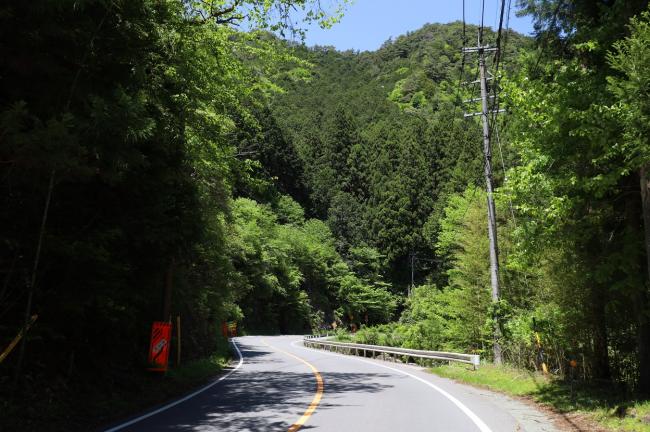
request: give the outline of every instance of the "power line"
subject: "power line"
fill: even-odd
[[[494,68],[494,78],[493,92],[495,96],[494,98],[494,102],[497,112],[499,107],[498,94],[500,79],[499,69],[501,65],[502,54],[505,50],[509,31],[509,22],[511,7],[511,0],[508,0],[508,5],[507,7],[508,11],[506,21],[506,35],[504,39],[503,47],[501,46],[504,18],[506,7],[506,0],[502,0],[501,3],[499,25],[497,33],[495,45],[496,45],[496,49],[493,62]],[[492,121],[493,123],[495,120],[494,115]]]
[[[495,122],[495,135],[497,139],[501,162],[504,175],[504,182],[507,181],[506,168],[504,160],[502,147],[498,129],[498,126]],[[516,214],[514,210],[514,206],[510,195],[508,195],[509,208],[515,230],[518,228]],[[529,284],[528,277],[526,272],[522,272],[525,288],[530,296],[531,289]]]
[[[470,198],[467,203],[466,207],[460,220],[464,220],[464,219],[467,214],[476,194],[476,192],[479,188],[480,187],[479,183],[483,176],[482,172],[475,180],[472,185],[473,187],[472,196],[471,194]]]
[[[508,0],[508,12],[506,18],[506,33],[504,41],[504,51],[507,44],[510,33],[510,18],[511,10],[512,0]]]
[[[545,36],[545,41],[541,44],[541,48],[533,70],[537,72],[541,58],[544,53],[550,39],[550,35],[553,30],[556,26],[558,15],[560,10],[564,5],[564,0],[559,0],[554,10],[551,22]]]
[[[502,49],[500,43],[504,13],[505,0],[503,0],[502,3],[501,17],[499,27],[496,44],[498,48],[500,48],[496,55],[496,65],[495,74],[496,76],[494,90],[496,107],[497,111],[499,107],[498,92],[500,77],[498,74],[499,60],[501,57],[501,52],[505,52],[510,32],[510,28],[511,0],[508,0],[507,7],[505,36]],[[499,151],[500,159],[503,175],[504,183],[507,182],[507,170],[505,162],[504,154],[499,132],[498,122],[494,114],[492,122]],[[517,218],[511,196],[508,194],[508,204],[514,228],[518,228]],[[524,284],[528,292],[530,293],[530,288],[527,275],[524,271],[523,274]],[[555,11],[554,15],[556,15],[559,8]]]
[[[459,81],[457,86],[457,90],[453,102],[454,106],[452,115],[447,128],[448,131],[453,131],[454,129],[457,113],[459,105],[460,95],[462,84],[465,72],[465,57],[464,53],[461,57],[461,64],[459,74]],[[465,49],[467,40],[466,35],[466,9],[465,0],[463,0],[462,5],[463,28],[462,41],[462,49]]]
[[[498,73],[498,69],[500,65],[500,52],[506,48],[509,31],[509,24],[511,8],[511,0],[508,0],[507,6],[506,23],[506,34],[504,39],[503,48],[498,50],[495,56],[496,56],[496,76],[494,88],[496,109],[498,110],[500,101],[498,99],[498,92],[500,77]],[[503,154],[503,148],[502,148],[496,115],[493,115],[492,123],[496,138],[499,150],[502,169],[504,178],[504,183],[507,179],[505,160]],[[501,48],[501,37],[503,26],[503,21],[506,1],[502,0],[502,4],[501,15],[496,44],[497,48]],[[513,218],[513,222],[516,228],[516,220],[511,199],[509,198],[510,210]]]
[[[463,47],[465,47],[466,41],[466,27],[465,8],[465,0],[463,0],[462,5],[462,11],[463,31],[463,35],[462,39]]]
[[[501,10],[499,24],[496,41],[496,45],[497,51],[495,52],[494,63],[494,79],[493,92],[494,96],[493,100],[495,109],[491,119],[492,124],[491,128],[496,129],[497,125],[496,113],[500,112],[499,85],[500,87],[501,75],[498,70],[502,64],[502,53],[506,50],[508,38],[510,30],[509,26],[511,9],[511,0],[508,0],[507,5],[507,14],[505,14],[506,6],[506,0],[502,0],[501,5]],[[503,28],[504,14],[506,18],[506,31],[503,43],[501,47],[501,43]],[[505,166],[503,163],[503,155],[500,148],[502,164],[504,168],[504,180],[505,178]],[[498,138],[498,130],[496,130],[497,136],[497,140],[500,147],[500,141]]]
[[[503,22],[506,3],[506,0],[502,0],[501,5],[499,24],[495,45],[496,45],[497,50],[495,53],[495,60],[494,62],[495,66],[495,70],[498,70],[500,57],[500,50],[499,50],[501,42],[501,38],[503,26]]]
[[[478,30],[478,35],[477,46],[482,46],[483,44],[484,36],[484,32],[485,24],[484,26],[485,10],[485,0],[481,0],[481,4],[480,8],[481,14],[480,22]]]

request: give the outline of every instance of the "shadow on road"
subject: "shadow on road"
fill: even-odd
[[[176,432],[217,431],[286,431],[305,411],[316,392],[316,380],[311,372],[298,373],[271,366],[276,363],[284,363],[278,353],[263,350],[259,347],[238,343],[244,357],[245,367],[214,388],[188,401],[158,415],[134,425],[129,431],[172,431]],[[385,385],[385,378],[390,375],[378,373],[360,373],[331,372],[323,374],[325,396],[317,410],[324,410],[343,405],[335,402],[346,394],[357,392],[367,394],[377,393],[393,386]],[[270,368],[259,369],[267,364],[271,365]],[[300,429],[310,429],[308,424]]]

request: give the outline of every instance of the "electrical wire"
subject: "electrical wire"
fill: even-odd
[[[497,121],[496,117],[499,111],[500,106],[499,93],[499,89],[501,77],[499,70],[502,64],[502,55],[505,51],[507,46],[508,37],[510,30],[509,26],[511,10],[511,0],[508,0],[507,5],[507,14],[505,14],[506,6],[506,0],[502,0],[499,24],[496,40],[496,50],[493,62],[494,66],[494,83],[492,87],[492,92],[494,96],[493,101],[493,106],[492,115],[490,121],[491,125],[490,130],[493,128]],[[503,37],[503,46],[501,42],[503,33],[503,29],[504,15],[506,19],[506,26],[505,37]]]
[[[465,0],[463,0],[462,5],[462,13],[463,31],[463,35],[462,39],[463,47],[464,49],[466,42],[466,30],[465,5]]]
[[[545,36],[545,41],[541,45],[539,53],[533,69],[533,71],[539,71],[539,64],[549,42],[551,32],[555,29],[557,22],[558,15],[561,9],[564,5],[565,0],[559,0],[553,13],[550,24]],[[540,43],[538,39],[538,44]]]
[[[481,0],[481,25],[478,30],[478,45],[481,46],[483,45],[483,30],[484,24],[483,26],[483,21],[485,17],[485,0]]]
[[[454,106],[452,116],[449,123],[448,130],[453,131],[455,123],[457,112],[459,105],[460,94],[464,76],[465,68],[465,55],[464,50],[466,47],[467,40],[466,37],[466,23],[465,14],[466,10],[465,5],[465,0],[463,0],[462,5],[463,29],[462,45],[461,56],[461,64],[459,74],[459,80],[456,93],[454,100]]]
[[[496,109],[493,120],[493,126],[497,143],[503,175],[504,183],[508,180],[503,148],[500,137],[498,122],[496,119],[496,112],[498,112],[499,107],[498,92],[500,77],[498,73],[499,64],[498,60],[502,58],[500,54],[506,50],[510,28],[511,0],[508,0],[507,7],[505,36],[504,38],[503,47],[500,47],[500,40],[502,31],[503,9],[502,12],[501,21],[497,38],[498,57],[497,58],[495,73],[495,84],[494,88]],[[518,224],[516,215],[513,204],[512,197],[508,194],[507,198],[510,212],[510,216],[515,230],[518,228]],[[527,291],[530,295],[531,290],[527,273],[523,272],[523,280]],[[501,3],[505,6],[505,0]]]

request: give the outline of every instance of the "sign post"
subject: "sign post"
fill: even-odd
[[[167,322],[154,322],[152,326],[152,330],[148,360],[150,365],[149,370],[163,372],[167,371],[171,337],[171,323]]]
[[[179,314],[177,317],[177,324],[176,328],[177,336],[177,356],[176,367],[180,366],[181,362],[181,319]]]

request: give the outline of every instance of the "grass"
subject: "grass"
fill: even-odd
[[[611,385],[599,386],[576,382],[572,385],[564,381],[548,378],[541,374],[505,366],[482,365],[476,372],[464,366],[450,365],[431,368],[431,371],[437,375],[473,385],[486,388],[515,396],[527,397],[560,413],[574,413],[582,415],[596,423],[602,428],[609,431],[650,432],[650,400],[637,398]]]
[[[48,397],[43,392],[29,391],[13,403],[0,397],[0,430],[14,430],[48,432],[64,430],[68,432],[93,430],[98,427],[126,417],[183,395],[203,384],[216,375],[227,365],[230,355],[227,347],[209,357],[187,362],[176,368],[170,369],[165,375],[152,373],[142,370],[125,372],[122,376],[112,375],[113,382],[109,384],[97,377],[95,382],[78,383],[61,389]]]
[[[204,381],[208,378],[215,375],[223,369],[228,363],[228,359],[227,354],[214,354],[208,358],[200,359],[189,363],[179,368],[170,370],[167,374],[167,378],[177,383],[196,384]]]
[[[105,408],[112,415],[103,419],[104,422],[110,419],[118,419],[138,412],[154,405],[163,403],[186,393],[203,384],[211,378],[215,376],[228,364],[229,352],[219,352],[208,357],[188,362],[176,368],[171,369],[163,376],[157,376],[149,374],[142,381],[138,380],[136,387],[138,391],[129,393],[120,392],[104,402]]]

